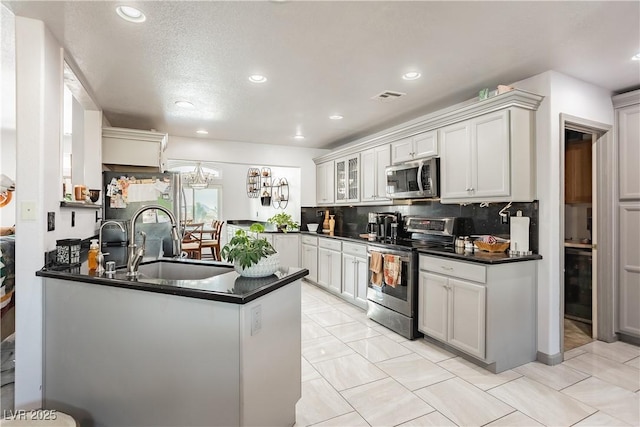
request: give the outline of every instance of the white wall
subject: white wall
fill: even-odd
[[[61,46],[41,21],[19,17],[15,17],[16,73],[16,139],[17,143],[16,164],[16,202],[18,207],[33,206],[34,220],[19,214],[16,220],[16,370],[15,399],[16,410],[41,407],[42,367],[42,281],[34,275],[43,266],[44,252],[55,249],[57,239],[74,237],[87,238],[96,234],[95,209],[76,209],[76,227],[71,227],[71,209],[59,207],[62,194],[61,154],[63,95],[62,87],[63,53]],[[87,182],[99,183],[101,174],[99,153],[86,160],[86,169],[90,171],[85,177]],[[100,127],[91,133],[95,139],[86,140],[85,152],[100,151],[101,141]],[[56,231],[47,232],[47,212],[54,212],[56,216]],[[100,124],[102,120],[100,111],[92,115],[92,122]]]
[[[0,5],[1,20],[0,29],[0,43],[1,48],[0,59],[0,126],[0,173],[4,174],[15,181],[16,173],[16,112],[15,99],[16,95],[15,58],[15,21],[12,13],[5,6]],[[16,203],[14,199],[0,210],[0,226],[11,226],[15,224]]]
[[[325,154],[331,150],[271,145],[266,145],[250,143],[170,136],[166,152],[167,159],[219,162],[250,166],[291,167],[300,168],[300,188],[304,189],[301,193],[300,206],[316,206],[315,191],[315,164],[312,159]],[[243,188],[246,180],[246,169],[245,174],[242,178]]]
[[[560,213],[561,179],[560,152],[565,148],[560,146],[561,137],[560,120],[561,113],[606,124],[612,125],[614,117],[610,91],[554,71],[549,71],[513,84],[514,87],[546,96],[536,114],[537,168],[537,194],[539,202],[539,252],[543,257],[538,266],[538,351],[554,357],[561,352],[560,333],[563,321],[560,317],[560,282],[561,278],[560,263],[563,238],[561,234]]]

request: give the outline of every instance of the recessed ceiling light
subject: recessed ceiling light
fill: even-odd
[[[130,22],[139,23],[143,22],[147,19],[143,12],[136,8],[129,6],[118,6],[116,9],[117,14],[123,19]]]
[[[204,130],[197,130],[196,132],[197,134],[206,135],[208,134],[208,131]]]
[[[640,53],[639,53],[635,55],[630,59],[634,60],[636,60],[640,61]]]
[[[299,134],[298,134],[294,136],[294,139],[298,140],[302,140],[306,138],[303,135]]]
[[[249,78],[250,81],[256,83],[263,83],[267,81],[267,79],[265,76],[261,75],[251,75]]]
[[[408,73],[403,74],[402,78],[405,80],[415,80],[421,77],[421,73],[414,71],[410,72],[406,72]]]
[[[175,102],[175,105],[182,108],[194,108],[194,104],[189,101],[181,100]]]
[[[343,119],[343,116],[341,115],[335,114],[328,117],[332,120],[339,120]]]

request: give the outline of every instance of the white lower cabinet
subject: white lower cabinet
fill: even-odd
[[[343,243],[342,254],[342,296],[362,308],[367,308],[367,278],[368,270],[366,245],[347,243]]]
[[[300,259],[301,257],[301,267],[309,270],[309,274],[304,278],[315,283],[318,279],[318,247],[317,249],[318,238],[313,236],[307,236],[303,235],[300,240],[301,244]]]
[[[536,261],[513,262],[491,265],[460,261],[434,256],[420,255],[418,318],[418,329],[427,336],[444,343],[446,348],[458,350],[470,356],[478,364],[496,373],[536,360]]]
[[[272,244],[275,250],[279,253],[280,261],[280,265],[283,267],[299,267],[299,235],[296,233],[287,234],[287,233],[278,234],[272,233]]]
[[[341,255],[341,242],[336,240],[328,239],[320,239],[318,250],[318,275],[317,284],[340,294],[342,290],[342,281],[341,268],[342,264]]]
[[[419,293],[420,297],[419,312],[419,330],[424,333],[458,348],[465,352],[483,359],[485,358],[485,322],[486,290],[484,286],[431,273],[421,272],[419,280]]]

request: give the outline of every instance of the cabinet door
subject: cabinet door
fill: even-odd
[[[348,157],[346,161],[347,169],[346,194],[346,201],[351,202],[358,202],[360,199],[360,153]]]
[[[356,279],[357,275],[355,257],[347,254],[342,254],[342,295],[346,297],[351,299],[355,298],[356,288]]]
[[[298,234],[273,234],[273,246],[280,255],[280,265],[283,267],[299,267],[299,249],[298,251],[299,244],[298,242],[299,238]]]
[[[355,271],[356,275],[355,284],[355,299],[357,304],[364,308],[368,307],[367,306],[367,290],[368,268],[367,258],[363,258],[355,257]]]
[[[414,159],[430,157],[438,155],[438,148],[437,131],[430,131],[413,136],[413,157]]]
[[[441,172],[441,199],[454,198],[466,198],[470,196],[471,182],[471,124],[467,121],[448,126],[440,130]]]
[[[386,167],[391,164],[390,155],[390,145],[388,144],[363,151],[360,156],[361,162],[361,190],[360,199],[362,202],[373,201],[384,201],[388,200],[386,193]]]
[[[391,160],[392,164],[395,164],[413,160],[413,142],[411,137],[400,140],[391,143]]]
[[[640,157],[640,105],[636,104],[616,110],[617,120],[617,127],[619,150],[619,163],[620,199],[640,199],[640,168],[638,168],[638,160]]]
[[[592,203],[592,144],[591,140],[571,140],[565,142],[565,203]]]
[[[334,162],[332,161],[316,165],[316,197],[318,205],[327,204],[332,204],[334,201]]]
[[[486,320],[485,314],[486,302],[486,289],[484,286],[461,280],[449,278],[449,311],[448,334],[448,342],[463,351],[483,359],[485,358]]]
[[[425,334],[442,341],[446,342],[448,338],[448,286],[446,277],[421,271],[419,276],[418,305],[418,330]]]
[[[510,196],[510,150],[509,127],[509,111],[505,110],[496,113],[484,115],[471,121],[472,148],[471,171],[471,196],[478,198],[500,196]]]
[[[640,202],[620,202],[620,245],[619,286],[618,307],[619,327],[620,331],[640,337],[640,312],[638,308],[640,299],[640,243],[638,239],[640,232]]]
[[[343,159],[335,161],[335,202],[338,203],[346,202],[347,198],[347,159]]]
[[[342,256],[341,252],[329,251],[329,269],[330,281],[328,285],[330,289],[331,289],[338,293],[342,292]]]
[[[317,282],[318,280],[318,248],[315,246],[303,244],[301,252],[301,267],[309,270],[309,275],[305,277],[310,281]]]
[[[328,288],[331,281],[331,273],[330,269],[331,263],[331,251],[327,249],[322,248],[318,248],[318,264],[317,281],[318,285]]]

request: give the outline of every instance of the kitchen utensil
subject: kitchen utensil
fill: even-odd
[[[311,223],[307,224],[307,227],[310,232],[317,232],[317,231],[319,224],[315,223]]]

